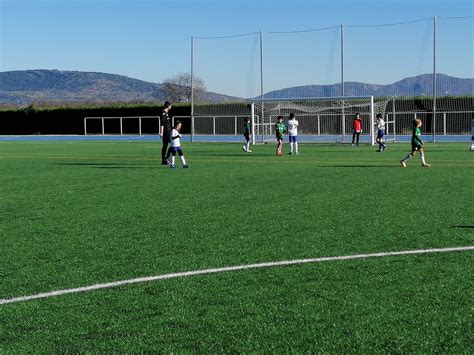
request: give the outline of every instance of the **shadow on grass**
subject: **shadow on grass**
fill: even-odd
[[[141,165],[122,163],[62,163],[64,164],[59,164],[57,165],[66,166],[82,166],[91,168],[96,169],[154,169],[158,167],[162,167],[166,168],[168,166],[162,166],[159,164]]]
[[[453,228],[468,229],[474,229],[474,225],[454,225],[456,226],[452,226],[449,228]]]
[[[381,169],[388,168],[392,169],[393,168],[400,169],[400,165],[386,165],[366,164],[362,165],[362,164],[358,165],[352,164],[323,164],[319,165],[319,164],[316,166],[326,168],[324,167],[331,168],[372,168]]]

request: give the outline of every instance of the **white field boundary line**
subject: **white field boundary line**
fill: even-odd
[[[366,254],[362,254],[342,256],[324,257],[305,259],[301,259],[273,262],[268,262],[252,264],[223,267],[175,273],[131,279],[99,284],[76,288],[60,290],[32,295],[25,296],[6,299],[0,299],[0,305],[60,296],[68,294],[85,292],[116,287],[133,284],[193,276],[217,273],[254,269],[277,267],[332,261],[360,259],[410,255],[442,253],[457,252],[474,250],[474,246],[467,246],[463,247],[438,248],[430,249],[411,250]]]

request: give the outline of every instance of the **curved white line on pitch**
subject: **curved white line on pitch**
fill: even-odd
[[[386,252],[370,254],[363,254],[305,259],[281,261],[277,262],[269,262],[207,269],[175,273],[146,277],[117,281],[108,283],[98,284],[77,288],[60,290],[32,295],[0,300],[0,305],[20,302],[37,299],[41,299],[59,296],[67,294],[84,292],[115,287],[132,284],[192,276],[208,274],[243,270],[275,267],[331,261],[382,257],[393,256],[398,256],[419,254],[440,253],[456,252],[463,251],[474,250],[474,246],[466,246],[464,247],[440,248],[431,249],[411,250],[392,252]]]

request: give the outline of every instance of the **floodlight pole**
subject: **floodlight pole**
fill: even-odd
[[[194,131],[194,38],[195,37],[191,36],[191,142],[193,141]]]

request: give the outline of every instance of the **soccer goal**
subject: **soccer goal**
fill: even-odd
[[[354,116],[359,113],[362,119],[362,133],[359,140],[363,143],[375,144],[375,133],[374,121],[377,114],[385,115],[388,99],[382,98],[375,100],[373,96],[361,96],[359,97],[306,98],[266,99],[253,99],[251,105],[251,112],[256,142],[267,142],[275,139],[275,125],[278,116],[283,116],[285,122],[290,114],[294,113],[299,123],[298,130],[298,138],[300,142],[341,143],[351,142]]]

